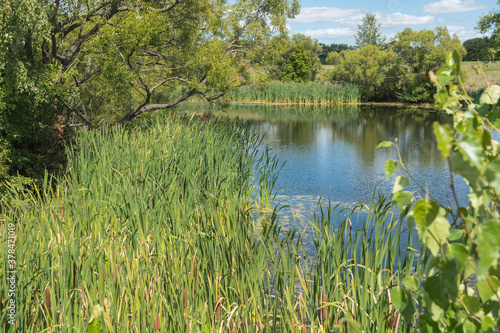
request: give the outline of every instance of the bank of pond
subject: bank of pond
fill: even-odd
[[[222,100],[229,102],[260,102],[271,103],[312,105],[318,104],[327,105],[352,104],[357,103],[361,101],[361,96],[359,88],[353,84],[321,84],[314,82],[279,82],[271,82],[261,86],[246,86],[235,89],[228,92],[223,96]]]
[[[313,105],[331,106],[336,105],[345,105],[375,103],[388,103],[394,106],[402,104],[408,106],[417,105],[425,105],[431,108],[434,104],[433,100],[423,101],[419,101],[419,103],[410,103],[405,100],[399,100],[395,98],[387,100],[375,93],[370,97],[364,96],[362,91],[356,84],[350,83],[331,83],[309,82],[288,82],[272,81],[261,85],[243,86],[229,91],[216,100],[225,103],[246,103],[250,102],[261,103],[290,104],[310,106]],[[469,92],[472,98],[478,102],[480,96],[484,89],[471,88]],[[205,101],[200,96],[196,95],[189,99],[194,102],[198,102]]]
[[[320,196],[307,222],[282,224],[280,212],[288,209],[276,194],[279,188],[282,163],[270,145],[262,145],[262,134],[247,121],[224,117],[200,117],[189,108],[178,113],[164,112],[139,118],[124,127],[83,132],[68,150],[69,163],[64,174],[58,177],[47,175],[42,185],[29,189],[13,184],[2,202],[3,215],[2,234],[5,239],[9,223],[16,226],[16,310],[15,325],[4,324],[7,332],[77,331],[126,332],[316,332],[347,331],[351,332],[416,331],[418,316],[406,323],[391,302],[391,289],[412,275],[418,285],[423,282],[426,250],[419,247],[415,230],[404,221],[399,221],[390,197],[371,188],[369,201],[347,206]],[[360,119],[366,124],[370,122],[364,110],[354,107],[330,112],[330,118],[317,110],[306,113],[299,109],[282,116],[295,121],[338,122],[350,136],[349,120]],[[0,299],[7,299],[8,281],[1,279]],[[415,112],[413,123],[430,121],[427,115]],[[0,260],[5,263],[9,254],[6,247],[1,247]],[[8,320],[5,305],[1,305],[3,324]],[[253,116],[254,122],[266,117],[266,112]],[[271,108],[268,113],[279,113],[279,109]],[[245,113],[245,106],[240,106],[240,115]],[[305,134],[296,140],[307,140]]]

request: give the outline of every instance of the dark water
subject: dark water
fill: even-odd
[[[389,196],[391,192],[396,175],[406,175],[401,167],[387,180],[385,170],[385,162],[390,159],[398,159],[396,148],[375,149],[377,145],[384,140],[393,141],[397,138],[402,159],[407,169],[424,190],[411,180],[409,190],[424,197],[426,189],[430,196],[447,206],[452,199],[449,183],[450,176],[446,162],[443,162],[440,152],[437,148],[432,128],[434,122],[451,123],[451,119],[448,115],[434,111],[413,108],[379,107],[325,107],[315,108],[309,107],[246,105],[233,105],[225,115],[253,120],[253,129],[264,137],[263,143],[271,146],[281,162],[286,162],[280,173],[276,186],[280,189],[277,198],[279,202],[291,206],[282,211],[280,219],[285,226],[291,224],[295,217],[294,225],[299,228],[304,228],[313,217],[313,213],[318,210],[318,199],[322,194],[324,203],[330,199],[333,204],[352,206],[360,202],[369,202],[375,190]],[[454,181],[460,203],[465,206],[468,201],[468,186],[462,178],[455,176]]]

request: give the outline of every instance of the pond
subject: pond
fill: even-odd
[[[453,201],[450,186],[450,172],[437,147],[432,128],[434,122],[451,123],[451,117],[441,112],[414,108],[357,106],[331,107],[315,107],[249,104],[238,104],[233,106],[226,112],[216,114],[253,120],[253,130],[263,136],[263,145],[271,146],[281,162],[285,163],[280,172],[276,186],[279,190],[276,200],[290,207],[281,210],[279,222],[288,227],[294,220],[294,226],[303,230],[308,224],[307,220],[313,219],[313,213],[318,211],[318,201],[321,195],[323,204],[329,201],[350,207],[362,202],[370,202],[374,193],[391,194],[395,176],[406,175],[401,167],[387,180],[385,170],[386,160],[399,158],[395,147],[376,149],[377,145],[384,140],[393,141],[397,138],[401,156],[414,181],[410,180],[409,190],[425,198],[426,192],[445,206]],[[460,176],[454,176],[453,180],[461,205],[467,205],[469,188]]]

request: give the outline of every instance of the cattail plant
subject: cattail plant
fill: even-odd
[[[224,97],[228,102],[255,102],[268,103],[291,104],[317,105],[319,104],[328,105],[351,104],[360,102],[360,93],[359,89],[356,85],[348,84],[344,85],[336,84],[321,84],[314,82],[272,82],[265,87],[255,86],[250,86],[242,87],[227,93]],[[194,97],[191,101],[197,101]]]
[[[386,291],[410,274],[418,278],[425,255],[419,255],[412,230],[404,230],[401,223],[391,215],[391,201],[386,198],[375,200],[359,214],[354,208],[348,218],[359,222],[349,229],[349,219],[336,223],[334,207],[320,205],[313,221],[315,257],[306,254],[301,231],[280,228],[274,186],[280,165],[271,150],[259,149],[261,138],[251,132],[250,123],[221,119],[207,122],[160,114],[140,118],[123,127],[106,130],[82,132],[73,147],[68,147],[68,165],[63,177],[47,176],[36,190],[39,194],[12,187],[2,203],[2,237],[6,237],[5,223],[17,223],[17,300],[16,329],[21,332],[72,331],[102,322],[101,332],[135,332],[150,329],[174,332],[218,331],[228,329],[227,322],[239,331],[290,331],[295,329],[317,331],[322,327],[332,328],[343,320],[354,320],[367,332],[385,331],[391,304]],[[286,92],[279,93],[276,85],[272,98],[289,101]],[[400,330],[410,330],[413,324],[400,321]],[[6,247],[0,247],[0,260],[7,261]],[[38,302],[45,291],[45,310]],[[307,101],[298,91],[293,100]],[[310,102],[315,103],[322,98],[319,92]],[[7,289],[3,278],[0,294]],[[407,247],[400,247],[405,238]]]

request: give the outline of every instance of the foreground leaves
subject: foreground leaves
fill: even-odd
[[[392,288],[392,303],[406,321],[416,320],[421,332],[498,332],[500,325],[500,221],[499,217],[500,205],[499,195],[500,161],[498,143],[490,136],[491,119],[498,120],[498,102],[500,98],[500,86],[492,86],[485,90],[480,99],[480,105],[474,105],[463,89],[453,84],[454,80],[460,74],[460,55],[455,51],[448,53],[446,64],[435,73],[431,72],[430,77],[437,89],[435,97],[436,106],[442,108],[454,117],[453,126],[434,124],[433,129],[443,160],[449,160],[450,171],[464,177],[470,188],[468,207],[462,207],[453,197],[454,205],[446,207],[428,198],[419,200],[412,206],[412,197],[402,189],[408,184],[398,177],[394,184],[394,200],[398,205],[402,219],[406,214],[410,226],[416,225],[422,246],[428,250],[428,262],[423,272],[425,276],[422,285],[417,285],[412,278],[405,278],[403,286]],[[388,161],[385,168],[388,174],[393,172],[393,161]],[[451,223],[459,227],[452,230]],[[388,147],[387,142],[378,146]]]

